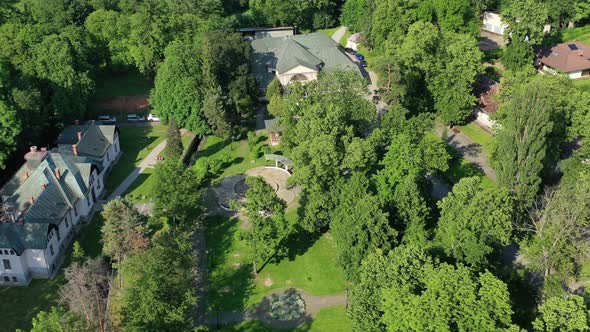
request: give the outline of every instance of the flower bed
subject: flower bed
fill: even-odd
[[[291,320],[295,320],[302,316],[305,311],[305,303],[299,294],[295,293],[285,293],[272,300],[270,307],[270,313],[271,317],[278,320],[282,320],[286,321]]]

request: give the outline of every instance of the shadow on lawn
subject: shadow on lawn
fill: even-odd
[[[233,244],[238,240],[234,234],[242,234],[236,230],[239,225],[238,219],[230,219],[220,216],[213,216],[206,219],[208,249],[207,266],[209,271],[208,290],[209,295],[207,304],[208,310],[213,311],[242,310],[246,308],[246,304],[252,293],[254,288],[252,269],[252,265],[247,260],[247,252],[234,252]],[[228,257],[242,257],[245,259],[230,266],[228,265]],[[233,256],[237,254],[241,256]]]
[[[208,157],[215,155],[215,154],[223,149],[228,143],[228,141],[222,140],[204,149],[199,151],[199,156]]]

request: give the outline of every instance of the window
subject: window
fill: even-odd
[[[65,220],[66,229],[67,228],[69,228],[69,221],[67,217]]]
[[[9,254],[9,251],[8,250],[4,250],[4,254],[7,255]]]
[[[74,205],[74,216],[76,217],[78,213],[77,211],[77,207],[78,206]]]
[[[6,259],[4,259],[3,262],[4,269],[9,270],[11,270],[11,265],[10,260]]]
[[[18,281],[17,277],[14,277],[13,275],[12,280],[14,282],[18,282]]]
[[[10,254],[13,255],[15,255],[15,252],[12,250],[10,250]]]
[[[56,229],[56,231],[58,242],[61,241],[61,237],[59,231],[59,229]]]
[[[50,252],[53,257],[54,254],[54,250],[52,245],[50,243]]]
[[[5,276],[4,279],[5,282],[10,282],[10,280],[8,276]]]

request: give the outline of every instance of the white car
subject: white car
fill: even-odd
[[[128,114],[127,117],[127,121],[130,122],[138,122],[145,121],[145,117],[139,116],[136,114]]]
[[[147,118],[148,121],[157,122],[161,121],[160,120],[160,118],[155,114],[149,114]]]
[[[114,124],[117,122],[117,118],[113,116],[106,115],[102,115],[98,117],[98,121],[99,121],[105,124]]]

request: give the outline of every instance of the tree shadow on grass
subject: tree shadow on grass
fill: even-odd
[[[282,259],[287,258],[291,261],[293,261],[299,256],[303,255],[313,246],[316,241],[320,238],[321,234],[309,233],[300,227],[296,226],[293,232],[285,242],[286,249],[284,253],[278,254],[274,256],[272,262],[279,263]]]
[[[247,260],[247,253],[243,252],[235,252],[235,241],[240,241],[239,221],[236,219],[230,219],[220,216],[213,216],[206,219],[207,251],[207,267],[209,271],[208,290],[208,300],[207,307],[210,312],[217,311],[240,310],[244,310],[253,291],[254,287],[254,280],[252,272],[252,265]],[[230,264],[230,258],[237,254],[241,255],[238,263]]]
[[[228,142],[222,140],[204,149],[199,151],[199,155],[205,157],[209,157],[216,154],[217,153],[222,150],[226,146]]]
[[[152,174],[148,173],[140,173],[136,179],[128,188],[125,193],[126,197],[131,196],[130,194],[138,188],[142,186]],[[130,197],[128,198],[132,198],[134,197]],[[137,197],[140,198],[142,197]]]

